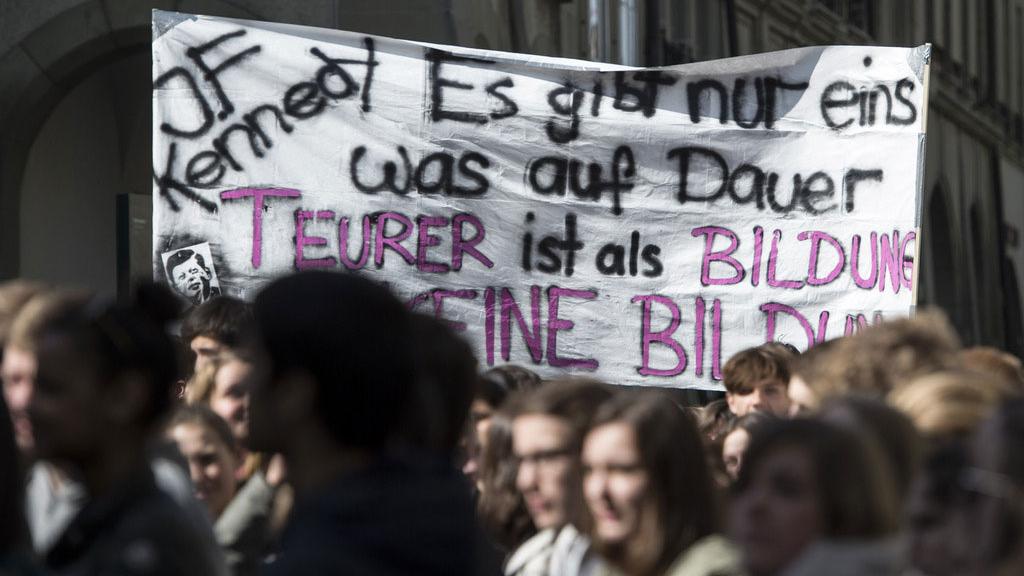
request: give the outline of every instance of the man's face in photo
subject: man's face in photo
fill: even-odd
[[[192,254],[189,258],[172,269],[173,280],[176,290],[186,296],[194,302],[201,303],[209,296],[210,275],[206,268],[199,261],[196,254]]]

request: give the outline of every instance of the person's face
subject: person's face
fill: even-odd
[[[117,408],[110,404],[115,400],[102,391],[89,360],[76,350],[73,342],[65,336],[47,335],[40,339],[36,352],[38,364],[33,392],[30,397],[27,408],[35,443],[36,454],[41,458],[51,460],[64,460],[76,463],[90,459],[108,434],[118,433],[108,412]]]
[[[172,429],[170,435],[177,445],[188,464],[196,498],[206,505],[212,518],[217,519],[233,497],[237,486],[234,475],[237,459],[228,446],[221,441],[214,432],[203,426],[196,423],[182,423]]]
[[[727,394],[727,402],[731,411],[739,418],[751,412],[765,412],[784,417],[788,416],[790,408],[790,401],[787,395],[786,384],[776,379],[764,379],[756,382],[752,385]]]
[[[727,435],[723,441],[722,450],[722,456],[724,465],[728,474],[734,482],[737,478],[741,467],[744,455],[750,443],[750,436],[748,432],[741,428],[737,428]]]
[[[805,547],[822,534],[822,520],[821,499],[810,456],[803,450],[794,446],[780,446],[767,455],[752,472],[749,484],[736,495],[730,512],[731,530],[735,541],[741,548],[746,566],[752,576],[776,574],[796,559]]]
[[[195,336],[189,344],[191,350],[195,356],[195,360],[194,369],[196,373],[219,357],[226,349],[225,345],[219,341],[208,336]]]
[[[36,374],[36,355],[16,346],[8,345],[4,351],[2,365],[0,365],[0,378],[3,382],[3,392],[11,417],[14,429],[15,439],[19,450],[26,455],[31,454],[34,447],[34,442],[31,424],[27,410],[33,394]]]
[[[560,418],[538,414],[527,414],[515,418],[513,425],[513,452],[519,463],[516,480],[516,486],[523,496],[530,515],[538,529],[559,527],[567,523],[575,509],[575,502],[571,490],[579,481],[578,467],[571,443],[571,427]]]
[[[589,433],[584,441],[581,458],[583,467],[583,490],[586,503],[594,520],[594,529],[598,538],[605,543],[614,544],[624,543],[637,536],[641,517],[644,512],[644,496],[649,483],[649,477],[641,462],[636,436],[632,427],[624,423],[611,423],[596,428]]]
[[[210,275],[204,267],[198,262],[195,253],[185,261],[172,268],[173,281],[177,290],[195,302],[200,302],[208,296],[209,292]]]
[[[210,408],[228,422],[236,439],[243,443],[247,442],[249,434],[249,419],[248,415],[250,399],[249,388],[249,377],[252,367],[248,362],[236,359],[232,359],[219,368],[214,379],[214,387],[210,400]]]
[[[820,405],[820,399],[816,393],[809,387],[803,379],[798,376],[792,376],[787,389],[787,393],[790,403],[789,414],[791,417],[812,412],[818,409]]]

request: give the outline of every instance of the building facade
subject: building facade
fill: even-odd
[[[993,344],[1024,355],[1022,319],[1024,271],[1024,0],[306,0],[298,3],[263,0],[49,0],[0,0],[0,278],[23,276],[88,286],[110,294],[123,293],[134,276],[150,272],[151,152],[150,9],[157,9],[337,28],[408,39],[647,66],[667,65],[811,45],[831,44],[914,45],[933,43],[927,154],[920,245],[919,304],[945,308],[967,344]]]

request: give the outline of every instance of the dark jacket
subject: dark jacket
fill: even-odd
[[[218,563],[191,520],[179,505],[157,487],[150,469],[146,467],[139,470],[132,480],[106,497],[89,501],[74,518],[46,556],[46,566],[54,574],[69,576],[104,575],[205,576],[217,574]]]
[[[486,563],[483,541],[475,521],[468,483],[447,461],[407,456],[383,459],[362,470],[344,475],[316,494],[298,499],[289,524],[282,538],[279,557],[265,572],[271,576],[320,575],[429,576],[477,576]]]

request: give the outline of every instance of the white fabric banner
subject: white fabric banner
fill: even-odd
[[[153,25],[154,141],[154,273],[196,304],[219,292],[248,299],[275,276],[305,269],[359,270],[390,284],[413,309],[445,318],[472,342],[484,367],[513,361],[549,375],[562,371],[595,372],[612,383],[719,389],[721,365],[736,351],[773,339],[804,347],[911,310],[922,176],[929,48],[816,47],[670,67],[644,69],[410,42],[339,31],[154,11]]]

